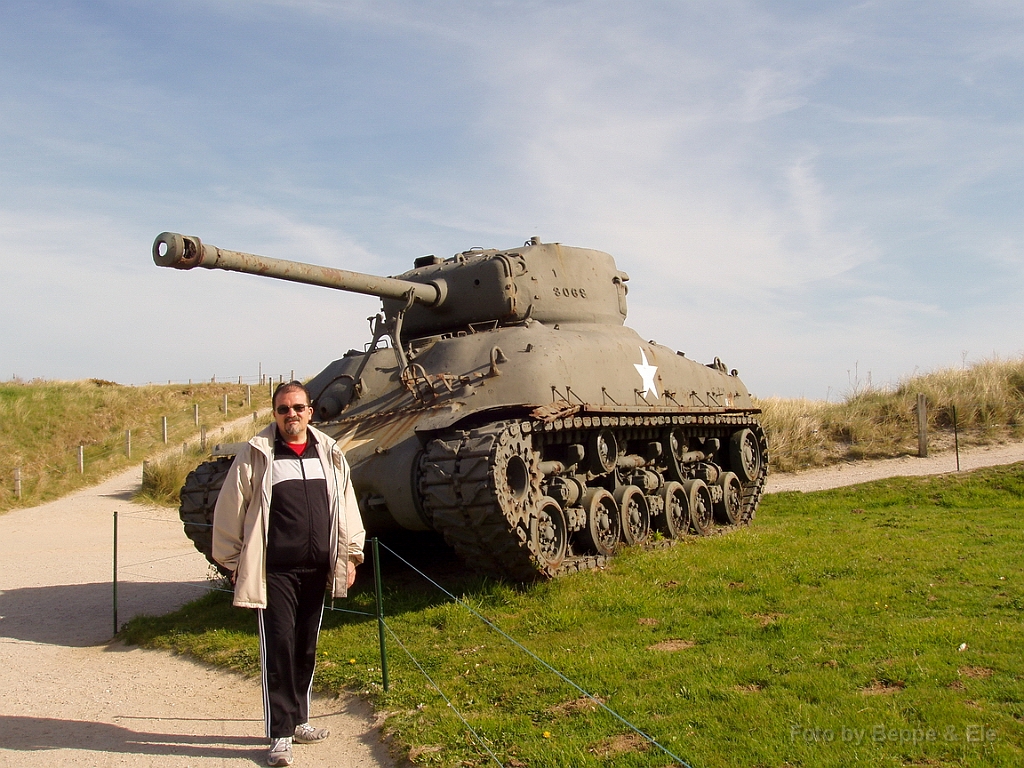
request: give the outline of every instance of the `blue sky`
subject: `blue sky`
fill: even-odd
[[[1024,10],[1020,2],[635,2],[246,0],[6,2],[0,15],[0,378],[100,378],[128,383],[255,376],[258,370],[308,375],[365,341],[376,300],[240,275],[159,270],[148,255],[154,237],[164,229],[192,234],[218,246],[384,274],[400,274],[421,254],[450,255],[474,246],[509,248],[531,237],[608,251],[630,276],[630,324],[641,334],[707,362],[718,356],[759,396],[838,398],[856,383],[890,384],[917,372],[1024,353]]]

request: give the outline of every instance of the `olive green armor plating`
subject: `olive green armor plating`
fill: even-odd
[[[198,267],[239,271],[382,297],[382,312],[371,320],[372,338],[365,351],[351,350],[308,382],[317,426],[345,445],[366,528],[374,535],[397,529],[439,532],[471,568],[503,579],[528,580],[601,565],[620,545],[647,544],[656,530],[667,540],[751,521],[768,472],[768,450],[750,395],[738,377],[717,360],[706,366],[639,336],[625,325],[627,278],[607,253],[531,240],[518,249],[468,251],[447,259],[423,256],[410,271],[391,279],[209,247],[196,238],[163,232],[153,245],[157,265],[186,269]],[[197,468],[182,490],[182,518],[197,547],[209,557],[208,520],[229,459],[221,458]]]

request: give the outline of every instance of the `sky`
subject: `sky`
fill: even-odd
[[[531,237],[610,252],[630,278],[628,326],[703,363],[721,357],[755,395],[837,400],[866,385],[891,386],[914,374],[1024,354],[1024,8],[1018,0],[856,2],[440,0],[165,0],[4,0],[0,19],[0,380],[101,378],[127,384],[282,375],[310,376],[368,339],[376,299],[231,273],[163,270],[152,263],[151,242],[163,230],[191,234],[220,247],[380,274],[400,274],[421,254],[451,255],[473,247],[513,248]]]

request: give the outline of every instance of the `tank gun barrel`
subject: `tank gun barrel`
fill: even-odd
[[[442,282],[422,283],[273,258],[220,248],[202,243],[198,237],[165,232],[156,237],[153,247],[153,259],[158,266],[186,269],[200,267],[260,275],[288,281],[325,287],[384,298],[402,300],[411,300],[429,306],[439,305],[445,297],[445,287]]]

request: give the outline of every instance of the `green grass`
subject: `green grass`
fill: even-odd
[[[197,439],[201,431],[194,425],[193,404],[199,403],[201,426],[211,428],[248,412],[245,385],[221,384],[125,386],[100,380],[70,382],[44,381],[0,383],[0,511],[35,505],[97,482],[108,475],[175,446]],[[265,387],[253,387],[253,410],[270,400]],[[14,496],[14,468],[21,468],[22,496],[20,501]],[[162,443],[161,416],[168,417],[168,446]],[[130,461],[125,452],[125,430],[131,430],[132,456]],[[78,446],[83,444],[85,473],[78,473]],[[222,410],[224,394],[229,398],[229,413],[226,418]]]
[[[828,492],[767,496],[752,527],[647,552],[624,551],[611,567],[520,589],[468,577],[440,576],[474,609],[692,766],[1015,766],[1024,763],[1024,559],[1024,464],[961,475],[890,480]],[[673,759],[641,740],[466,610],[412,576],[384,553],[387,624],[506,766],[666,766]],[[318,683],[324,690],[362,692],[387,714],[386,729],[423,766],[494,764],[394,641],[389,639],[391,690],[382,691],[376,622],[369,617],[329,612],[322,635]],[[230,607],[227,595],[218,592],[164,618],[134,620],[124,632],[128,641],[169,648],[252,674],[259,664],[252,615]],[[373,613],[372,582],[364,571],[353,596],[338,607]],[[431,572],[451,573],[436,557]]]

